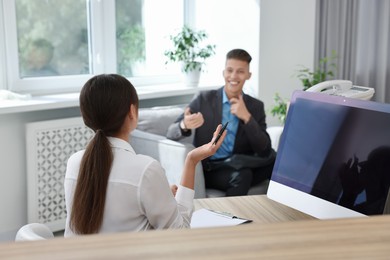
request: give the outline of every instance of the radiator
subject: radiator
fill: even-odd
[[[64,196],[64,188],[63,183],[66,170],[66,164],[69,157],[75,152],[84,149],[93,135],[93,131],[85,126],[81,117],[56,120],[52,120],[29,123],[26,126],[27,176],[27,195],[28,217],[28,223],[38,222],[46,224],[53,232],[63,230],[65,226],[66,212]]]

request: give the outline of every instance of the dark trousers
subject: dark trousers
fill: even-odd
[[[270,179],[274,165],[275,153],[265,160],[262,158],[255,160],[259,157],[253,156],[237,156],[215,162],[211,161],[206,163],[203,168],[205,178],[206,188],[211,188],[221,190],[226,192],[226,196],[236,196],[247,195],[250,187],[260,183],[266,179]],[[262,165],[259,167],[254,167],[254,166]]]

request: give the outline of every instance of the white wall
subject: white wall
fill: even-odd
[[[259,97],[265,104],[267,111],[267,123],[269,126],[274,125],[280,125],[278,119],[273,117],[269,112],[274,104],[273,97],[277,91],[282,97],[289,98],[294,90],[303,88],[297,78],[292,76],[297,69],[299,64],[312,68],[314,63],[315,29],[315,13],[316,1],[312,0],[260,0],[260,38]]]
[[[26,161],[25,128],[25,123],[30,122],[76,116],[80,116],[79,109],[63,109],[47,111],[31,112],[11,114],[0,115],[0,180],[0,240],[8,240],[13,238],[17,229],[27,222],[27,206]]]
[[[315,0],[261,0],[260,5],[261,12],[260,21],[260,41],[259,96],[265,103],[268,110],[272,107],[274,93],[279,92],[284,96],[288,97],[294,89],[301,89],[299,81],[291,77],[298,63],[312,68],[314,52],[314,46]],[[12,114],[0,115],[0,211],[0,240],[12,240],[18,228],[27,223],[27,210],[25,136],[25,123],[36,121],[79,116],[79,108],[68,108],[48,111],[29,112]],[[181,99],[177,98],[141,101],[141,106],[165,105],[172,103],[187,103],[191,97]],[[278,124],[277,120],[268,116],[268,125]]]

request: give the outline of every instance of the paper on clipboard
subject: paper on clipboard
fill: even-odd
[[[211,210],[205,209],[199,209],[193,213],[191,221],[191,228],[197,228],[216,227],[229,226],[233,226],[245,223],[252,222],[252,220],[244,219],[224,213],[220,212],[216,212]]]

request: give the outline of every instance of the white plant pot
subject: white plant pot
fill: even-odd
[[[193,71],[184,72],[184,64],[182,64],[183,78],[184,84],[187,86],[192,87],[196,87],[199,85],[199,81],[201,73],[201,69],[202,65],[201,63],[198,63],[196,69],[192,70]]]
[[[195,87],[199,85],[199,82],[201,71],[197,70],[192,70],[194,71],[184,72],[184,81],[186,86],[188,86]]]

